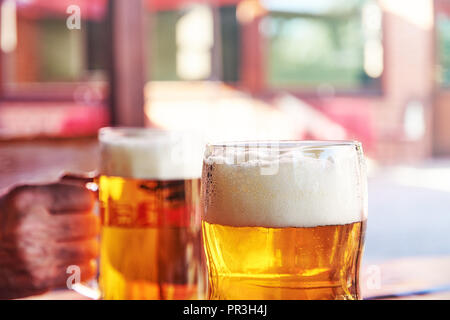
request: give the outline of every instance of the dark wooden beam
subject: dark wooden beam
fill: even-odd
[[[111,121],[113,126],[144,126],[145,122],[144,105],[144,87],[146,79],[146,60],[144,36],[145,34],[145,12],[142,0],[109,0],[109,46],[108,50],[110,54],[109,64],[110,90],[110,99]]]
[[[249,21],[242,23],[241,28],[242,35],[241,40],[241,72],[240,76],[242,89],[243,89],[253,94],[257,94],[266,89],[266,81],[265,58],[264,53],[266,49],[266,45],[264,41],[264,37],[260,34],[260,23],[263,17],[262,16],[258,16]]]

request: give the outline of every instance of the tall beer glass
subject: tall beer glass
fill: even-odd
[[[361,144],[357,142],[309,141],[259,141],[207,145],[203,162],[202,185],[202,226],[209,278],[209,299],[360,299],[358,278],[367,218],[367,188],[365,168]]]
[[[200,188],[201,162],[204,147],[201,140],[193,134],[144,129],[126,128],[102,128],[99,134],[101,149],[101,172],[98,180],[102,222],[99,284],[103,299],[202,299],[204,291],[201,258]]]

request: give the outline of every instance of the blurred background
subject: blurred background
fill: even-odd
[[[142,126],[197,130],[216,140],[269,139],[356,139],[362,141],[367,158],[369,173],[369,216],[364,263],[368,264],[406,257],[434,257],[450,254],[450,0],[322,0],[310,1],[260,0],[1,0],[0,14],[0,190],[5,190],[15,184],[52,180],[64,171],[82,172],[96,169],[98,155],[96,132],[102,126]]]

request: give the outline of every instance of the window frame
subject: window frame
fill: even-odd
[[[143,127],[146,123],[144,109],[144,88],[146,77],[143,42],[144,38],[143,31],[147,22],[143,15],[145,0],[132,1],[114,0],[106,0],[105,4],[107,9],[105,13],[107,36],[105,52],[107,81],[88,81],[26,84],[12,88],[5,85],[1,72],[3,55],[0,60],[0,107],[14,106],[16,102],[27,102],[28,107],[41,106],[47,103],[53,107],[59,108],[58,102],[65,102],[71,105],[91,105],[87,102],[75,100],[75,94],[79,88],[84,86],[88,88],[97,87],[102,94],[101,100],[91,106],[106,110],[108,121],[107,125]]]
[[[376,79],[376,83],[369,86],[365,86],[360,88],[348,89],[336,87],[332,97],[371,97],[378,98],[384,95],[384,87],[386,76],[386,61],[387,56],[386,52],[387,50],[385,40],[386,24],[384,11],[380,7],[381,13],[381,42],[383,49],[383,71],[379,78]],[[262,91],[263,95],[272,96],[282,91],[283,92],[295,95],[304,98],[316,98],[320,96],[314,88],[301,88],[301,85],[290,87],[291,86],[282,87],[284,86],[273,87],[268,84],[268,75],[266,72]],[[293,13],[292,12],[293,18],[299,17],[314,18],[320,17],[322,19],[337,17],[333,14],[325,14]],[[270,11],[273,12],[279,12],[287,15],[291,14],[281,11]],[[265,56],[263,62],[267,64]],[[269,44],[264,43],[265,47],[269,46]],[[264,35],[260,35],[261,39],[263,39]],[[267,16],[266,14],[263,18]]]
[[[78,103],[76,97],[80,90],[94,90],[100,94],[99,103],[106,106],[108,98],[109,84],[109,80],[81,81],[42,82],[23,82],[21,83],[5,81],[2,66],[5,62],[14,52],[10,53],[6,53],[0,50],[0,103],[17,102],[36,102],[40,103],[45,102],[69,102]],[[105,23],[108,23],[109,15],[108,10],[105,15]]]
[[[450,20],[450,3],[446,1],[438,0],[434,0],[434,4],[433,8],[434,8],[433,16],[434,22],[433,43],[433,48],[434,52],[433,56],[434,60],[434,64],[436,67],[441,64],[440,55],[440,44],[438,31],[437,20],[439,14],[443,14]],[[450,82],[446,83],[442,81],[439,81],[438,76],[435,71],[433,74],[433,79],[434,85],[437,90],[449,92],[450,90]]]

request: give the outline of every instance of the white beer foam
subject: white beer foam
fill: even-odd
[[[206,180],[205,190],[208,200],[203,211],[203,219],[210,223],[234,226],[291,227],[309,227],[327,225],[339,225],[361,221],[366,218],[365,173],[360,176],[359,163],[356,153],[351,151],[347,148],[343,148],[343,152],[324,158],[311,157],[295,151],[270,157],[269,153],[260,155],[259,159],[237,161],[233,164],[231,153],[227,155],[214,155],[206,157],[204,173]],[[275,168],[274,174],[262,174],[261,169],[268,166]]]
[[[175,134],[161,132],[154,134],[129,136],[125,135],[100,136],[102,161],[101,166],[101,174],[140,179],[175,180],[178,179],[197,179],[201,177],[201,166],[203,151],[203,143],[201,140],[191,139],[184,137],[180,134]]]

